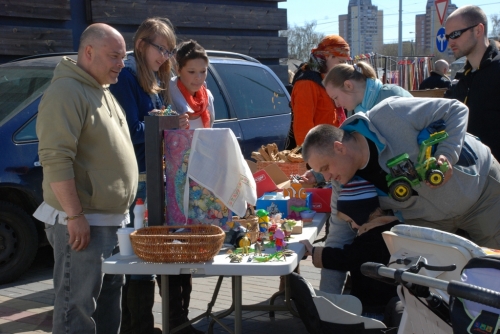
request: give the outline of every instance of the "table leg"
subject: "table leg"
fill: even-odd
[[[233,276],[234,282],[235,282],[234,287],[234,294],[235,314],[235,334],[241,334],[242,332],[242,276]]]
[[[169,322],[169,276],[167,275],[161,275],[161,286],[162,308],[162,332],[166,334],[170,333]]]

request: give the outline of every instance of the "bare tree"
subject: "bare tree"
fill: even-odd
[[[492,24],[491,31],[489,35],[491,37],[499,39],[500,37],[500,14],[491,14],[490,17]]]
[[[288,30],[280,31],[280,36],[288,38],[288,59],[297,59],[302,61],[306,61],[309,58],[310,50],[318,45],[321,40],[324,36],[324,33],[315,32],[316,25],[316,21],[312,21],[307,23],[303,26],[288,26]]]

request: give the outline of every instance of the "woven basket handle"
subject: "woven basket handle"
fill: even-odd
[[[243,218],[244,219],[246,219],[251,216],[255,216],[255,211],[253,206],[252,205],[248,205],[245,215]]]

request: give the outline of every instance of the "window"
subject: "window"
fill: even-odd
[[[219,86],[216,82],[211,72],[209,70],[206,81],[207,83],[207,87],[210,91],[214,97],[215,120],[221,120],[230,118],[228,108],[225,100]]]
[[[0,68],[0,123],[9,116],[20,110],[32,102],[41,95],[52,79],[53,73],[53,68],[27,67],[8,67]]]
[[[36,133],[36,123],[37,117],[35,116],[29,121],[20,129],[14,134],[13,138],[15,143],[22,143],[38,141],[38,139]]]
[[[273,115],[290,113],[288,100],[284,91],[275,77],[267,69],[256,66],[220,63],[222,64],[213,64],[224,84],[229,94],[229,98],[235,110],[238,119],[246,119]]]

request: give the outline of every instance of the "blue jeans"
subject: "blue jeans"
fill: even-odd
[[[124,284],[124,275],[114,275],[102,274],[101,268],[103,260],[118,252],[117,226],[90,226],[90,242],[86,249],[81,251],[74,251],[68,243],[69,237],[67,226],[58,223],[56,218],[55,225],[48,225],[45,231],[48,239],[53,248],[55,261],[54,268],[54,290],[55,294],[53,320],[53,333],[96,333],[100,334],[119,333],[121,318],[121,291]]]
[[[329,232],[325,243],[325,247],[339,248],[343,248],[345,244],[351,244],[356,235],[345,221],[338,219],[332,219],[332,216],[329,220]],[[347,272],[323,268],[321,270],[321,276],[319,289],[324,292],[336,294],[342,294],[347,275]]]

